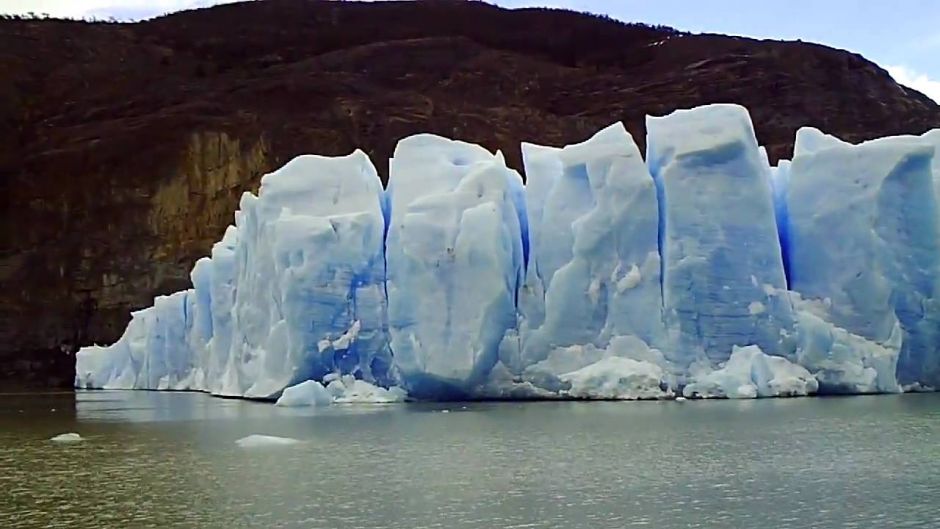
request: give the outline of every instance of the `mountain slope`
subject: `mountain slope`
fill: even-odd
[[[921,94],[896,84],[883,69],[857,55],[813,44],[685,34],[668,28],[628,25],[600,17],[557,10],[506,10],[479,2],[434,1],[373,3],[267,0],[181,13],[135,24],[0,20],[0,190],[5,201],[0,271],[0,380],[48,384],[70,384],[73,352],[78,345],[116,340],[128,320],[128,311],[149,304],[153,295],[186,287],[192,262],[206,253],[230,221],[241,191],[256,189],[261,175],[301,153],[344,154],[359,146],[369,154],[383,175],[397,139],[418,132],[434,132],[504,150],[511,165],[520,168],[519,141],[560,144],[578,141],[603,126],[620,119],[642,145],[644,116],[712,102],[737,102],[750,108],[758,136],[774,159],[789,156],[796,127],[809,124],[851,140],[901,133],[917,133],[940,125],[940,107]]]

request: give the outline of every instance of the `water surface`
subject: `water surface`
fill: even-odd
[[[0,527],[184,527],[213,528],[268,527],[313,528],[618,528],[637,527],[740,528],[940,527],[940,394],[750,401],[603,403],[550,402],[367,406],[334,406],[327,409],[288,410],[262,403],[220,399],[193,393],[106,392],[0,396]],[[298,446],[244,449],[234,442],[253,433],[303,439]],[[79,444],[59,444],[48,441],[53,435],[75,431],[87,439]]]

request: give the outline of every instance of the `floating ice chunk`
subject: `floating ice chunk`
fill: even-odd
[[[742,399],[761,397],[781,397],[804,396],[816,393],[819,388],[818,382],[808,370],[781,357],[766,355],[755,345],[744,347],[735,347],[727,363],[720,369],[700,373],[694,377],[694,381],[683,388],[683,396],[688,397]]]
[[[639,361],[621,357],[612,356],[605,358],[578,370],[560,375],[559,379],[568,384],[570,388],[563,391],[563,395],[574,398],[629,400],[648,399],[658,399],[670,397],[674,394],[664,382],[664,373],[661,367],[649,362]]]
[[[385,388],[374,385],[362,380],[355,379],[351,376],[347,375],[339,378],[334,378],[327,384],[325,391],[332,396],[334,402],[350,404],[382,404],[402,402],[407,399],[407,392],[403,389],[396,386]]]
[[[54,442],[63,443],[72,443],[84,441],[84,439],[77,433],[63,433],[50,438],[50,441]]]
[[[647,163],[659,189],[661,246],[663,265],[662,287],[666,321],[678,327],[686,366],[697,359],[696,351],[703,351],[712,364],[728,360],[733,346],[755,344],[771,354],[792,355],[794,345],[786,339],[794,322],[786,296],[768,297],[761,285],[768,284],[778,289],[786,288],[782,257],[778,241],[769,169],[759,150],[747,109],[736,105],[720,104],[677,111],[665,117],[647,117]],[[767,309],[753,314],[748,306],[756,300]]]
[[[299,384],[286,388],[274,405],[286,407],[319,406],[328,405],[333,403],[333,396],[323,385],[315,381],[309,380]]]
[[[424,133],[400,141],[390,162],[390,179],[387,193],[391,209],[387,240],[387,279],[389,329],[397,367],[409,391],[419,396],[443,396],[468,392],[483,381],[497,361],[502,340],[516,325],[515,299],[524,264],[522,177],[505,166],[502,154],[493,155],[481,147]]]
[[[258,434],[253,434],[234,441],[239,447],[244,448],[282,447],[296,445],[302,443],[302,441],[294,438],[273,436]]]
[[[584,142],[559,149],[523,143],[522,149],[527,178],[526,191],[529,233],[529,258],[525,282],[519,293],[520,333],[522,345],[520,358],[502,358],[507,367],[518,373],[548,357],[558,348],[595,346],[604,350],[612,336],[633,335],[648,343],[658,344],[665,334],[661,315],[660,266],[657,237],[658,207],[654,183],[632,138],[621,123],[614,123]]]

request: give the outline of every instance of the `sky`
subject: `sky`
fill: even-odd
[[[720,33],[762,38],[812,41],[856,52],[881,65],[899,82],[917,89],[940,103],[940,0],[789,0],[785,1],[729,0],[494,0],[497,4],[508,7],[551,6],[604,14],[625,21],[667,25],[686,31]],[[223,3],[227,0],[0,0],[0,13],[47,13],[53,16],[115,18],[123,20],[146,18],[177,10]]]

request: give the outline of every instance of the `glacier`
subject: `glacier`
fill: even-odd
[[[392,365],[388,343],[384,244],[386,209],[385,194],[373,165],[362,151],[343,157],[301,156],[262,178],[259,195],[243,194],[234,224],[213,248],[211,257],[199,260],[192,271],[193,289],[156,299],[153,307],[136,312],[121,339],[111,347],[80,351],[76,360],[76,378],[79,387],[202,390],[225,396],[276,398],[286,387],[334,373],[349,374],[370,382],[389,385]]]
[[[940,130],[852,144],[808,127],[797,130],[793,158],[771,166],[744,107],[719,103],[646,118],[646,157],[622,123],[614,123],[581,142],[565,146],[521,145],[524,176],[508,166],[501,152],[428,133],[400,139],[390,162],[387,188],[363,151],[337,157],[302,155],[262,178],[258,192],[243,194],[232,226],[191,271],[192,289],[155,297],[153,305],[134,312],[121,338],[112,345],[83,347],[76,356],[76,388],[186,390],[275,401],[281,406],[383,403],[415,399],[601,399],[742,398],[919,391],[940,388],[940,160],[935,156]]]
[[[805,297],[824,301],[824,310],[815,311],[824,320],[870,345],[892,351],[890,359],[863,358],[863,368],[875,370],[878,381],[869,384],[869,392],[896,390],[894,379],[901,385],[935,385],[940,378],[940,308],[937,304],[940,268],[940,237],[933,168],[934,146],[928,139],[908,137],[881,138],[854,146],[812,128],[799,129],[786,192],[788,247],[791,288]],[[859,391],[849,382],[847,392]]]
[[[684,364],[707,362],[715,364],[728,361],[735,345],[758,345],[763,351],[780,356],[791,356],[794,346],[791,339],[793,324],[792,308],[786,297],[775,294],[786,287],[782,256],[778,239],[770,169],[760,150],[747,111],[738,105],[713,105],[689,110],[679,110],[667,116],[647,118],[647,161],[659,191],[663,306],[665,318],[679,331],[679,344]]]
[[[525,217],[522,176],[507,168],[501,153],[492,154],[479,146],[424,133],[399,141],[391,159],[387,194],[390,213],[386,249],[389,335],[398,373],[409,392],[420,396],[468,394],[472,388],[482,382],[498,360],[500,345],[516,325],[516,291],[523,274]]]
[[[662,316],[658,243],[658,209],[655,186],[636,145],[621,123],[617,123],[604,129],[585,142],[560,149],[529,144],[521,145],[527,181],[525,190],[529,235],[529,255],[524,282],[519,293],[519,342],[515,357],[503,356],[506,366],[530,382],[545,378],[536,367],[549,358],[568,357],[577,358],[585,347],[606,349],[618,338],[634,338],[637,353],[666,343],[668,339]],[[630,348],[617,348],[625,355]],[[569,367],[586,368],[587,364]]]

